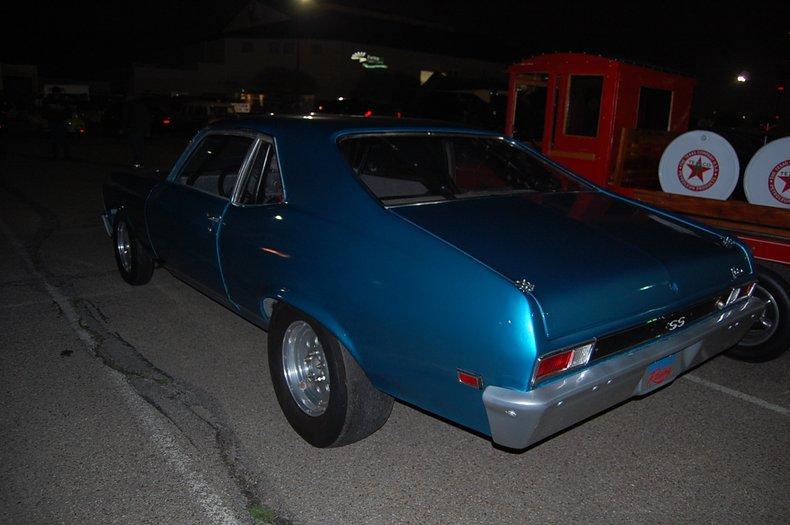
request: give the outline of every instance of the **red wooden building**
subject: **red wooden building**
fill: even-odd
[[[688,129],[690,111],[695,80],[689,77],[634,65],[626,62],[580,53],[555,53],[536,56],[509,66],[509,93],[506,120],[506,134],[535,143],[548,156],[599,184],[608,184],[614,172],[623,129],[679,133]]]

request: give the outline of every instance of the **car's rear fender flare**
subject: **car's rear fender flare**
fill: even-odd
[[[376,388],[397,397],[397,392],[390,391],[381,380],[370,373],[370,367],[366,366],[364,358],[337,318],[331,314],[330,309],[300,294],[281,288],[277,294],[264,297],[260,302],[261,314],[267,326],[271,325],[272,320],[276,317],[278,308],[283,305],[293,308],[315,321],[332,334],[345,348],[354,359]],[[267,318],[266,310],[271,303],[271,316]]]

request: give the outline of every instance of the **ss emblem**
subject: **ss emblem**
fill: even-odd
[[[681,316],[681,317],[671,320],[667,323],[666,328],[670,331],[672,331],[685,325],[685,316]]]

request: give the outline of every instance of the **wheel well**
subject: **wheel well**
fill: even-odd
[[[333,319],[328,319],[329,322],[325,322],[319,317],[312,314],[305,308],[295,305],[291,302],[285,299],[266,298],[261,301],[261,309],[263,310],[265,302],[270,299],[272,308],[271,316],[269,318],[269,327],[274,322],[279,311],[285,308],[291,308],[307,318],[311,321],[316,323],[338,340],[353,358],[364,372],[368,375],[366,367],[357,350],[348,337],[341,336],[344,332],[338,323]]]

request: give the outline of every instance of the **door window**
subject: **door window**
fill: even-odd
[[[284,202],[284,191],[276,149],[272,143],[262,142],[243,187],[239,196],[239,204],[247,205],[270,204]]]
[[[253,141],[250,137],[234,135],[210,134],[204,138],[192,153],[176,179],[177,183],[208,193],[225,198],[230,198],[243,165]]]
[[[569,81],[568,98],[565,128],[565,135],[597,137],[603,82],[603,76],[595,75],[571,75]]]

